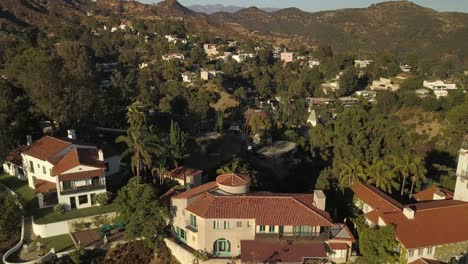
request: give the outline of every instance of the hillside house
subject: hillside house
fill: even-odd
[[[75,130],[68,130],[68,138],[62,139],[46,136],[34,142],[28,142],[31,144],[21,150],[22,166],[29,185],[34,190],[37,195],[40,208],[52,206],[58,204],[64,204],[67,210],[78,208],[83,208],[96,205],[94,199],[95,195],[107,192],[106,182],[120,172],[120,156],[105,149],[99,149],[95,146],[81,144],[77,143]]]
[[[356,96],[361,97],[369,101],[370,102],[375,102],[376,100],[377,93],[375,91],[371,91],[364,90],[360,91],[356,91],[355,94]]]
[[[205,53],[209,56],[214,56],[218,55],[217,45],[213,44],[204,44],[203,48],[204,48]]]
[[[315,59],[310,59],[308,63],[309,63],[309,68],[314,68],[320,66],[320,61]]]
[[[202,170],[195,169],[183,166],[179,166],[165,174],[165,178],[171,179],[176,181],[181,185],[183,186],[194,187],[200,186],[202,184],[203,172]]]
[[[341,104],[344,108],[348,108],[356,106],[359,102],[359,99],[352,97],[342,97],[338,99],[341,103]]]
[[[332,260],[338,263],[346,262],[350,258],[352,244],[355,240],[348,228],[342,224],[335,224],[331,219],[329,213],[325,211],[326,196],[321,190],[315,191],[311,194],[277,194],[265,192],[259,193],[250,193],[251,178],[246,175],[230,173],[217,176],[216,180],[171,197],[171,234],[182,243],[194,250],[203,250],[217,257],[231,258],[240,256],[241,263],[263,262],[286,263],[302,263],[308,260]]]
[[[171,60],[179,60],[183,61],[185,58],[183,54],[179,52],[170,52],[162,56],[162,59],[166,61]]]
[[[381,78],[378,80],[374,80],[371,85],[370,88],[372,91],[392,91],[392,92],[396,91],[400,89],[400,86],[389,79],[385,78]]]
[[[404,64],[406,65],[400,65],[400,68],[402,72],[406,73],[411,72],[412,68],[410,65]]]
[[[203,68],[202,68],[200,72],[200,76],[201,80],[207,81],[208,80],[214,78],[218,75],[223,73],[222,71],[210,70]]]
[[[165,37],[169,43],[177,44],[178,43],[186,44],[188,43],[187,39],[180,38],[179,39],[177,35],[165,35]]]
[[[248,55],[249,54],[240,54],[236,55],[232,55],[231,58],[234,60],[239,63],[246,62]]]
[[[23,168],[23,160],[21,154],[27,147],[26,145],[23,145],[16,148],[9,152],[9,153],[5,159],[5,161],[3,165],[3,171],[8,174],[22,180],[26,180],[27,178],[25,175]],[[31,136],[28,136],[28,142],[32,141],[31,140]]]
[[[295,53],[293,52],[283,52],[280,54],[280,58],[282,62],[286,63],[293,62],[295,59]]]
[[[428,80],[428,81],[425,80],[422,85],[426,88],[433,90],[434,94],[435,94],[436,98],[445,97],[447,96],[449,91],[452,90],[457,90],[457,88],[456,84],[452,83],[446,83],[445,81],[439,80],[432,81]]]
[[[355,60],[354,63],[355,67],[358,68],[365,68],[370,65],[374,63],[374,61],[372,60]]]
[[[193,72],[185,71],[187,72],[182,73],[182,79],[184,83],[192,83],[196,82],[197,78],[196,74]]]
[[[364,184],[357,184],[352,187],[356,197],[356,206],[361,209],[368,224],[381,226],[390,225],[395,225],[395,236],[399,243],[406,251],[408,264],[420,258],[437,259],[437,251],[443,246],[453,245],[468,242],[468,229],[462,227],[468,223],[468,142],[465,142],[460,151],[456,175],[457,175],[455,193],[439,187],[431,187],[413,195],[418,202],[413,204],[403,205],[373,186]]]

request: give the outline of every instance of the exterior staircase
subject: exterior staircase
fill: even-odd
[[[33,231],[32,226],[32,221],[31,217],[25,217],[24,220],[24,239],[23,244],[29,244],[37,238]]]

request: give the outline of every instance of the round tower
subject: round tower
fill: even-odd
[[[250,187],[251,179],[249,176],[241,174],[233,173],[226,173],[219,175],[216,179],[217,184],[218,182],[219,189],[229,194],[245,194],[249,192]]]

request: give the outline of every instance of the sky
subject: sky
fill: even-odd
[[[358,8],[367,7],[373,3],[384,2],[380,0],[179,0],[180,3],[186,6],[197,4],[205,5],[208,4],[216,4],[231,5],[245,7],[255,6],[260,7],[284,8],[289,7],[296,7],[306,11],[316,11],[331,10],[343,8]],[[455,11],[468,13],[468,0],[412,0],[414,3],[440,11]],[[159,0],[137,0],[146,3],[152,3],[159,2]]]

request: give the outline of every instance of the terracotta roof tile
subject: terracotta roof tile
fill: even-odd
[[[337,243],[332,242],[328,243],[328,245],[331,250],[348,250],[349,247],[348,244],[344,243]]]
[[[444,201],[439,201],[440,207],[433,203],[425,209],[414,207],[415,211],[414,219],[409,219],[401,212],[395,212],[383,214],[382,217],[385,223],[395,225],[395,236],[407,249],[411,249],[432,246],[468,241],[468,228],[460,228],[468,223],[468,203],[464,202],[453,203],[450,205]]]
[[[275,263],[279,262],[284,263],[304,263],[304,258],[327,259],[327,255],[324,243],[306,241],[294,240],[241,240],[241,262],[244,263],[256,262],[261,263]]]
[[[187,191],[181,193],[173,197],[173,199],[186,199],[191,198],[204,193],[208,191],[213,190],[218,188],[218,184],[214,181],[207,183],[197,187],[191,189]]]
[[[342,223],[335,223],[330,229],[330,239],[332,240],[349,241],[354,242],[356,241],[354,236],[346,224]]]
[[[105,168],[104,163],[98,159],[98,150],[93,148],[92,149],[86,148],[74,148],[63,156],[53,168],[52,174],[55,176],[60,174],[80,165],[83,165],[98,168]]]
[[[43,160],[47,160],[51,157],[63,150],[69,146],[73,144],[63,140],[48,136],[46,136],[34,142],[23,151],[24,154]]]
[[[251,219],[255,219],[257,225],[301,225],[324,226],[332,226],[332,221],[328,213],[317,208],[312,203],[306,204],[292,196],[274,195],[269,196],[261,195],[241,195],[219,196],[209,193],[205,193],[187,207],[187,210],[203,218]]]
[[[243,186],[249,184],[251,181],[250,177],[246,175],[234,173],[227,173],[225,174],[220,175],[216,178],[216,182],[221,185],[235,187],[239,186]]]
[[[453,192],[449,190],[440,187],[434,186],[431,187],[426,189],[413,195],[414,198],[419,201],[430,201],[434,200],[434,194],[436,193],[440,193],[440,194],[445,196],[445,199],[453,199]]]
[[[423,258],[420,258],[414,261],[409,263],[410,264],[445,264],[445,262],[441,262],[436,260],[427,259]]]
[[[22,158],[21,153],[29,147],[25,145],[23,145],[16,148],[9,152],[9,153],[5,159],[7,161],[19,166],[22,166],[23,162],[22,163]]]
[[[78,180],[83,179],[88,179],[90,178],[103,176],[103,169],[96,169],[98,170],[93,170],[77,172],[73,173],[64,174],[60,174],[58,177],[60,181]]]
[[[35,185],[34,193],[45,193],[51,191],[56,190],[56,183],[50,182],[45,180],[37,179]]]
[[[184,176],[188,177],[198,175],[196,174],[200,174],[204,171],[195,169],[182,166],[180,166],[170,171],[169,176],[169,177],[178,179],[183,180],[184,180]]]
[[[356,184],[351,187],[353,191],[358,198],[370,206],[374,209],[378,209],[382,212],[390,212],[401,211],[403,207],[400,203],[395,200],[377,188],[373,186],[365,184]]]

